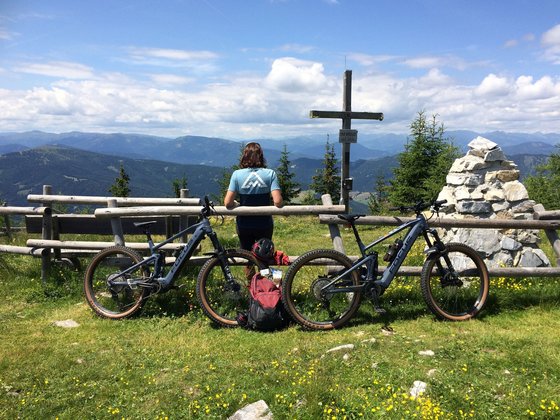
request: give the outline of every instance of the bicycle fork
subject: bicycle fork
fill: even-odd
[[[442,287],[444,287],[452,285],[461,287],[462,281],[458,278],[452,262],[448,254],[446,246],[441,240],[435,229],[430,229],[424,233],[424,235],[428,248],[425,252],[429,259],[432,255],[436,260],[435,264],[441,277],[440,280]],[[434,242],[432,244],[428,235],[429,232],[434,238]],[[442,257],[447,267],[443,266],[439,257]]]
[[[213,245],[215,251],[215,255],[220,262],[220,266],[224,277],[226,281],[224,288],[224,292],[232,292],[236,293],[241,290],[241,286],[235,279],[230,269],[229,263],[227,259],[225,250],[219,240],[216,233],[213,231],[208,233],[208,237],[209,237]]]

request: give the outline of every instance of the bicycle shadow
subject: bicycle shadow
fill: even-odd
[[[360,308],[356,314],[345,327],[352,327],[369,324],[380,324],[382,329],[392,331],[392,325],[397,322],[402,321],[409,321],[424,317],[432,317],[435,322],[448,322],[446,321],[437,319],[426,306],[423,300],[419,300],[414,302],[409,301],[405,304],[401,303],[393,304],[381,302],[381,306],[387,311],[383,314],[377,313],[374,309],[372,304],[366,300],[362,303]],[[529,293],[506,295],[502,292],[500,295],[492,294],[489,295],[484,309],[476,316],[476,320],[481,321],[490,320],[505,313],[510,313],[521,312],[534,307],[557,309],[560,305],[560,289],[558,292],[546,295],[535,293]]]

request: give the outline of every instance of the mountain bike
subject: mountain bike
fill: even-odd
[[[208,197],[204,198],[198,222],[155,245],[150,232],[150,227],[155,221],[134,223],[146,236],[150,255],[144,259],[137,251],[125,246],[116,245],[103,250],[96,254],[87,268],[84,280],[84,289],[86,300],[95,313],[102,317],[113,319],[120,319],[130,317],[139,311],[149,296],[171,290],[182,269],[190,259],[201,242],[208,236],[213,246],[213,251],[209,253],[210,257],[203,265],[197,277],[196,292],[198,302],[207,316],[220,325],[228,327],[237,327],[236,315],[249,307],[249,295],[248,284],[253,272],[264,267],[252,252],[240,249],[224,249],[209,221],[210,215],[218,215]],[[175,261],[169,269],[165,263],[166,253],[162,250],[163,246],[187,234],[192,234],[187,243],[178,249]]]
[[[428,221],[422,212],[430,208],[432,212],[430,218],[442,208],[446,200],[431,203],[419,203],[413,206],[404,206],[397,208],[402,211],[414,211],[416,218],[404,223],[378,239],[366,245],[361,240],[355,221],[365,215],[353,215],[341,214],[337,217],[348,223],[352,229],[361,254],[354,263],[346,254],[330,249],[316,249],[304,253],[291,264],[283,281],[282,291],[285,308],[295,321],[305,328],[313,330],[327,330],[337,328],[347,324],[357,311],[361,303],[362,296],[370,298],[377,313],[386,313],[379,303],[379,299],[390,285],[416,240],[423,235],[427,245],[425,250],[426,258],[421,271],[420,284],[422,295],[428,307],[439,319],[455,321],[471,319],[483,309],[489,293],[489,277],[487,267],[478,253],[469,246],[458,243],[442,244],[436,230],[429,227]],[[378,265],[378,253],[371,248],[407,229],[408,229],[403,239],[397,239],[389,246],[384,259],[389,265],[381,272]]]

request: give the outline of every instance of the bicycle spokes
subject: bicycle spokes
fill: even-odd
[[[148,271],[146,267],[137,264],[143,258],[134,251],[121,247],[112,247],[98,254],[92,261],[87,271],[84,282],[84,288],[86,293],[87,301],[97,314],[104,317],[117,319],[130,316],[140,309],[144,300],[148,295],[150,290],[144,286],[148,284]]]
[[[289,294],[289,304],[294,312],[298,315],[296,320],[306,327],[320,329],[335,325],[357,309],[359,302],[358,294],[348,290],[348,287],[357,285],[357,273],[351,272],[338,280],[338,276],[350,267],[351,263],[342,256],[338,261],[339,255],[329,251],[312,254],[304,260],[300,260],[301,264],[291,267],[287,275],[284,287],[289,287],[285,294]]]
[[[489,286],[488,274],[485,264],[479,255],[471,248],[462,244],[448,244],[446,253],[438,256],[433,256],[427,260],[422,272],[421,284],[423,295],[429,308],[440,318],[451,320],[463,320],[472,318],[480,311],[486,302]]]

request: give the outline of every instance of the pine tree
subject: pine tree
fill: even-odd
[[[177,178],[173,179],[172,184],[174,196],[175,197],[179,198],[181,190],[187,188],[187,180],[186,176],[182,175],[184,176],[181,178]]]
[[[339,171],[338,162],[334,149],[334,145],[330,144],[327,139],[326,145],[326,149],[323,161],[323,167],[317,170],[315,175],[313,175],[310,187],[312,189],[317,193],[321,194],[330,194],[332,199],[333,203],[338,203],[340,199],[340,188],[341,178],[337,171]]]
[[[290,161],[288,155],[287,147],[284,143],[284,145],[279,162],[279,165],[276,171],[282,194],[283,199],[285,203],[290,203],[292,199],[298,195],[299,184],[293,180],[295,174],[290,171]]]
[[[433,115],[431,122],[427,121],[424,111],[421,111],[411,125],[411,138],[405,147],[405,151],[398,156],[399,166],[393,170],[394,176],[389,189],[389,201],[395,206],[415,204],[420,201],[428,202],[435,199],[444,185],[447,174],[455,158],[459,156],[458,149],[450,143],[450,139],[444,137],[445,130],[443,124],[437,122],[437,115]]]
[[[119,176],[115,180],[114,184],[110,186],[108,191],[115,197],[128,197],[131,191],[129,185],[130,179],[128,175],[125,171],[123,164],[121,163],[120,167]]]
[[[555,210],[560,209],[560,193],[558,186],[560,183],[560,146],[557,146],[559,152],[551,154],[545,164],[537,166],[535,175],[527,177],[524,182],[531,199],[536,201],[544,206],[546,210]]]
[[[368,206],[371,214],[383,214],[388,208],[388,203],[387,199],[388,195],[388,186],[386,181],[384,175],[381,174],[376,177],[376,181],[373,193],[372,192],[368,201]]]

